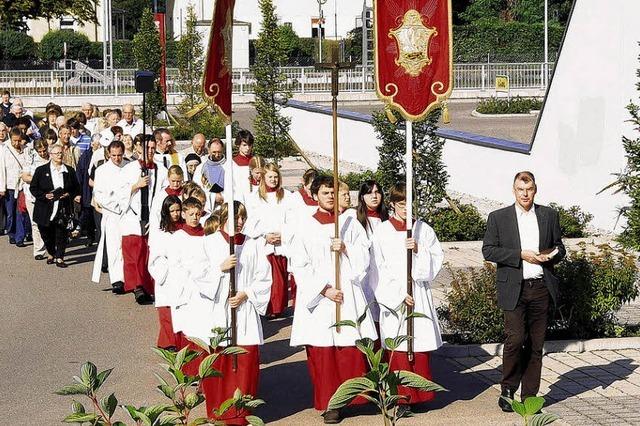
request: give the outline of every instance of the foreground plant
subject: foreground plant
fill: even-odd
[[[160,364],[169,374],[168,380],[155,373],[159,383],[157,388],[170,402],[148,406],[120,405],[137,426],[160,426],[183,425],[193,426],[206,424],[223,425],[224,422],[202,417],[191,419],[192,411],[204,402],[204,397],[196,384],[207,377],[222,377],[221,373],[212,366],[220,355],[229,355],[240,356],[245,353],[245,349],[230,346],[220,349],[220,344],[227,339],[228,330],[216,329],[210,345],[199,340],[195,343],[209,353],[201,362],[197,376],[183,374],[183,367],[204,353],[186,347],[177,352],[154,348],[154,352],[160,356],[164,362]],[[55,393],[61,395],[83,395],[89,399],[91,406],[87,408],[77,400],[72,400],[72,413],[62,421],[66,423],[90,424],[94,426],[126,426],[125,422],[113,420],[119,402],[113,393],[103,398],[99,397],[98,392],[113,369],[105,370],[99,373],[94,363],[88,362],[82,366],[80,376],[73,376],[75,383],[63,387]],[[243,395],[238,388],[231,399],[224,401],[214,414],[219,417],[232,408],[243,409],[251,412],[265,402],[248,395]],[[246,418],[250,425],[261,426],[265,423],[254,415]]]
[[[513,400],[506,398],[505,399],[510,402],[512,409],[523,418],[525,426],[542,426],[550,424],[559,419],[558,416],[551,413],[542,413],[540,412],[544,405],[545,401],[543,397],[527,397],[524,402]]]
[[[391,371],[390,364],[398,347],[412,338],[406,335],[399,335],[402,322],[412,318],[426,318],[425,314],[414,312],[408,315],[405,303],[395,310],[387,308],[396,318],[404,317],[398,328],[397,337],[384,339],[389,352],[389,359],[385,363],[384,356],[385,349],[381,348],[374,352],[374,341],[369,338],[361,338],[356,341],[356,347],[366,356],[370,371],[364,376],[350,379],[344,382],[336,391],[329,401],[328,410],[339,409],[346,406],[357,397],[362,397],[376,405],[382,414],[385,426],[395,425],[400,418],[412,416],[410,411],[398,409],[401,402],[409,402],[407,396],[400,395],[398,391],[399,386],[418,389],[422,391],[448,391],[445,388],[415,373],[405,370]],[[334,326],[355,327],[360,335],[360,327],[366,317],[369,305],[355,323],[351,320],[338,321]]]

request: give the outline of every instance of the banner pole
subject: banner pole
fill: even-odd
[[[225,129],[226,137],[225,147],[226,151],[225,156],[226,156],[225,163],[227,169],[224,194],[228,209],[227,228],[227,232],[229,236],[229,255],[235,255],[235,235],[236,231],[235,220],[235,210],[233,189],[232,140],[232,129],[231,124],[227,124]],[[231,346],[237,346],[237,308],[231,308]],[[230,276],[229,297],[235,297],[237,292],[236,283],[236,267],[229,270]],[[233,355],[233,359],[232,368],[235,373],[237,370],[237,355]]]
[[[413,140],[412,121],[407,119],[405,123],[406,149],[406,231],[407,238],[412,238],[413,214]],[[414,334],[414,320],[411,316],[413,313],[413,306],[407,306],[407,334],[409,338],[407,342],[407,355],[409,362],[413,362],[414,358],[414,346],[413,342]],[[412,261],[413,253],[412,249],[407,249],[407,254],[406,289],[409,296],[413,297]]]

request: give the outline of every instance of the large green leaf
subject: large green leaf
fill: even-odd
[[[197,405],[203,401],[203,397],[200,395],[196,393],[191,393],[186,396],[184,401],[187,408],[192,409],[197,406]]]
[[[97,369],[94,364],[90,362],[86,362],[81,368],[81,378],[84,385],[91,389],[94,389],[95,384],[97,376]]]
[[[373,358],[374,354],[373,350],[374,346],[374,343],[372,339],[368,338],[362,338],[364,339],[360,339],[356,340],[356,347],[368,357],[366,358],[370,360]]]
[[[253,416],[248,416],[244,419],[252,426],[264,426],[264,423],[262,419],[256,416],[251,415]]]
[[[173,368],[177,370],[181,369],[185,363],[185,359],[188,351],[190,349],[187,347],[185,347],[179,351],[176,355],[176,356],[175,360],[173,364]]]
[[[78,384],[70,384],[72,385],[67,385],[54,392],[59,395],[87,395],[89,390],[86,385]]]
[[[403,370],[396,372],[400,380],[400,384],[403,386],[408,387],[419,389],[423,391],[448,391],[445,388],[415,373]]]
[[[153,422],[155,422],[161,414],[170,410],[174,406],[170,404],[157,404],[148,407],[144,409],[144,414]]]
[[[547,425],[559,419],[557,415],[550,413],[540,413],[542,414],[537,414],[530,417],[528,425],[531,426],[542,426]]]
[[[211,424],[211,423],[210,419],[203,417],[199,417],[201,418],[197,418],[188,423],[188,426],[199,426],[207,424]]]
[[[223,349],[220,353],[226,355],[237,355],[246,354],[247,352],[248,351],[243,348],[235,346],[231,346]]]
[[[155,347],[151,349],[165,361],[170,364],[172,364],[175,362],[175,358],[176,354],[174,351],[169,351],[165,349]]]
[[[399,346],[403,343],[411,339],[411,337],[406,335],[401,335],[394,338],[386,338],[385,341],[385,345],[388,349],[393,351],[398,349]]]
[[[97,374],[94,389],[96,391],[102,386],[111,373],[113,369],[107,369]]]
[[[533,415],[537,413],[541,410],[544,405],[545,401],[543,397],[527,397],[524,402],[525,407],[525,411],[527,415]]]
[[[201,362],[199,366],[199,375],[202,379],[210,376],[212,370],[213,372],[212,364],[216,361],[219,356],[216,352],[205,357]]]
[[[174,388],[168,385],[162,384],[157,386],[157,387],[161,393],[162,393],[168,398],[172,400],[173,400],[175,396],[175,393]]]
[[[216,412],[219,418],[220,417],[229,410],[229,408],[233,406],[235,402],[235,398],[230,398],[221,403]]]
[[[379,303],[379,305],[385,308],[397,319],[399,319],[399,316],[396,310],[389,307],[388,306],[381,303]],[[404,303],[403,304],[404,306]]]
[[[79,423],[81,424],[87,422],[96,422],[98,416],[94,413],[74,413],[67,416],[63,421],[65,423]]]
[[[184,424],[183,423],[182,421],[183,417],[181,414],[166,414],[159,417],[159,418],[154,426],[172,426],[180,424]]]
[[[261,399],[251,399],[253,400],[246,401],[244,404],[244,406],[251,410],[253,410],[260,406],[265,404],[265,401]]]
[[[526,415],[526,409],[523,403],[514,399],[515,400],[510,401],[510,403],[514,411],[524,418]]]
[[[356,323],[358,327],[363,323],[366,318],[367,314],[367,309],[365,309],[362,315],[361,315],[357,318]]]
[[[99,403],[102,410],[109,416],[107,417],[111,417],[115,411],[117,407],[117,399],[113,393],[101,399]]]
[[[418,312],[412,312],[410,315],[409,313],[405,319],[406,320],[410,318],[429,318],[428,316],[422,313]]]
[[[332,325],[331,328],[338,327],[350,327],[357,328],[357,326],[355,322],[351,320],[341,320]]]
[[[72,403],[72,412],[75,413],[85,413],[85,407],[79,402],[75,400],[73,400]]]
[[[203,350],[207,352],[210,352],[210,347],[207,343],[202,340],[198,338],[192,337],[191,337],[187,339],[192,342],[196,345]]]
[[[348,380],[341,384],[331,398],[328,405],[328,410],[337,409],[345,406],[360,394],[367,391],[375,390],[376,383],[365,377],[356,377]]]

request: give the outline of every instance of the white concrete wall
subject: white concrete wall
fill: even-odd
[[[610,191],[599,195],[595,194],[613,180],[612,173],[618,172],[626,165],[621,139],[623,133],[632,138],[639,136],[626,121],[629,117],[625,107],[630,100],[640,102],[636,88],[640,33],[637,17],[640,13],[640,3],[636,0],[619,0],[615,2],[604,2],[597,0],[578,0],[567,37],[556,68],[556,72],[530,155],[509,152],[452,141],[446,143],[444,157],[450,177],[450,187],[454,190],[503,202],[512,201],[511,184],[514,174],[521,170],[531,170],[536,176],[539,188],[538,201],[544,203],[554,201],[564,205],[577,204],[594,215],[593,225],[603,229],[620,231],[620,224],[614,229],[618,208],[628,202],[623,195],[613,195]],[[374,168],[378,162],[377,141],[370,126],[340,118],[339,129],[342,159]],[[288,108],[285,112],[293,118],[291,134],[302,148],[331,156],[331,122],[329,116],[322,116]]]

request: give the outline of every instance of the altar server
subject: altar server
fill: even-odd
[[[150,229],[158,228],[160,224],[160,214],[164,201],[168,196],[173,195],[181,198],[184,182],[184,173],[181,167],[177,165],[174,165],[169,167],[167,176],[168,186],[153,201],[153,205],[151,205],[150,224]]]
[[[383,348],[385,339],[407,334],[405,316],[395,317],[389,309],[398,309],[402,304],[413,306],[414,312],[424,314],[427,318],[414,318],[413,348],[415,353],[413,362],[409,362],[407,355],[407,344],[403,342],[394,354],[389,367],[393,370],[405,370],[413,372],[431,380],[430,353],[442,345],[441,333],[430,287],[442,266],[444,255],[437,237],[431,227],[419,219],[413,224],[413,238],[406,238],[406,213],[405,186],[398,184],[390,189],[389,195],[393,216],[378,226],[373,234],[373,245],[374,257],[378,272],[378,281],[375,291],[376,298],[381,305],[380,325]],[[399,393],[409,397],[408,403],[413,404],[434,399],[434,392],[422,392],[411,388],[399,387]],[[413,296],[408,295],[406,278],[408,249],[413,250],[412,261]]]
[[[352,328],[343,326],[340,333],[332,326],[336,321],[336,303],[340,305],[342,319],[355,321],[365,311],[367,303],[361,285],[369,263],[369,243],[360,225],[351,217],[339,216],[340,238],[334,238],[334,220],[333,209],[335,200],[332,176],[318,176],[311,185],[311,192],[318,205],[316,213],[312,216],[300,218],[291,250],[291,265],[298,284],[298,291],[291,335],[291,346],[305,345],[309,370],[314,389],[314,407],[318,410],[326,410],[329,400],[340,384],[350,378],[364,375],[368,369],[365,357],[355,346],[355,341],[361,337],[378,339],[371,316],[366,316],[359,331]],[[341,420],[340,410],[328,410],[323,415],[326,423],[335,423]],[[336,289],[334,259],[337,253],[340,257],[340,272],[341,290]],[[364,400],[356,400],[352,403],[360,403]]]

